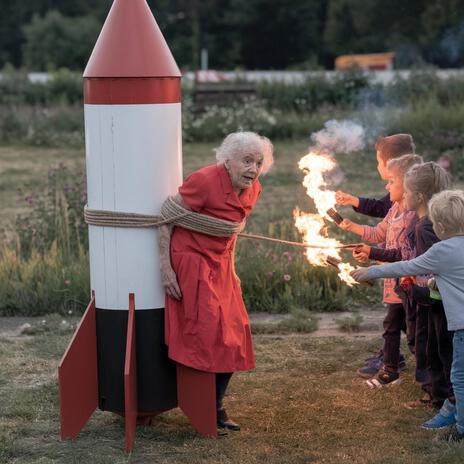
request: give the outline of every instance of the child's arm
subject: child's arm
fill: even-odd
[[[369,216],[382,218],[385,217],[392,205],[389,194],[380,199],[375,199],[359,197],[350,194],[342,191],[337,191],[335,197],[338,205],[351,205],[356,212]]]
[[[444,242],[439,242],[422,255],[412,260],[404,261],[365,268],[353,271],[352,275],[356,280],[361,281],[380,278],[399,277],[413,275],[439,274],[446,265],[443,261],[443,253],[441,253],[441,247],[436,246]]]
[[[384,218],[387,214],[392,205],[389,194],[380,199],[377,199],[358,197],[358,206],[353,205],[353,209],[357,212],[368,216],[375,217]]]
[[[397,248],[393,249],[387,249],[379,247],[372,247],[368,245],[364,244],[359,244],[353,251],[353,257],[358,261],[364,263],[368,262],[369,260],[385,262],[394,262],[402,260],[402,256],[401,249]]]
[[[385,242],[387,227],[388,227],[389,213],[378,225],[373,227],[369,226],[356,224],[349,220],[345,218],[339,225],[339,227],[347,231],[352,232],[362,237],[363,240],[373,243],[381,243]]]
[[[401,249],[399,248],[388,249],[377,247],[371,247],[368,255],[369,259],[376,261],[387,262],[396,262],[402,260],[402,256]]]

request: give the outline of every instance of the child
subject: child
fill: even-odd
[[[397,277],[411,275],[424,275],[433,273],[442,298],[449,331],[455,331],[453,339],[453,356],[451,372],[451,380],[456,400],[455,406],[447,399],[440,411],[434,419],[440,416],[450,422],[454,422],[453,415],[456,419],[456,427],[442,437],[450,441],[464,440],[464,286],[464,192],[460,190],[446,190],[433,196],[429,203],[430,217],[436,234],[442,241],[435,244],[422,255],[412,260],[357,269],[351,274],[358,282],[383,277]]]
[[[449,375],[451,366],[452,352],[452,334],[446,330],[446,320],[442,303],[438,300],[431,299],[429,290],[427,286],[427,276],[416,276],[414,284],[410,278],[408,286],[404,285],[411,301],[411,306],[416,308],[416,334],[415,338],[416,376],[426,394],[421,399],[406,405],[412,407],[431,404],[439,409],[446,399],[454,401]],[[389,250],[361,245],[356,251],[356,258],[363,262],[368,259],[379,261],[399,261],[421,255],[439,240],[433,230],[432,224],[428,217],[428,202],[433,195],[450,187],[450,179],[446,171],[433,161],[418,165],[414,165],[406,174],[404,181],[404,201],[406,210],[414,210],[417,216],[416,220],[412,222],[407,234],[409,246],[413,254],[409,257],[401,249]],[[424,424],[424,428],[435,428],[442,424],[429,421]]]
[[[377,169],[381,179],[387,180],[387,164],[391,159],[399,157],[406,154],[415,154],[415,146],[413,138],[410,134],[395,134],[390,136],[378,138],[375,145],[377,162]],[[392,205],[388,194],[380,199],[376,199],[357,197],[339,190],[336,194],[336,200],[338,205],[352,205],[355,211],[368,216],[383,218],[385,217]]]
[[[395,134],[390,136],[378,138],[375,145],[377,162],[377,168],[380,178],[386,181],[387,175],[387,165],[388,161],[406,154],[415,154],[415,146],[413,138],[410,134]],[[336,200],[338,205],[352,205],[355,211],[368,216],[384,218],[392,205],[389,194],[380,199],[357,197],[339,190],[336,194]],[[381,349],[378,354],[366,360],[367,364],[359,369],[358,374],[364,377],[371,377],[375,375],[383,363],[383,353]],[[408,346],[412,352],[414,345],[415,322],[412,317],[407,317],[407,328]],[[404,358],[401,354],[400,364],[401,368],[405,366]]]
[[[387,175],[388,183],[386,187],[389,193],[392,206],[383,220],[375,227],[359,225],[345,219],[339,224],[342,229],[358,234],[366,241],[376,243],[385,243],[385,249],[402,248],[406,242],[405,231],[415,216],[414,212],[404,210],[402,203],[404,191],[403,182],[406,171],[415,164],[422,163],[421,156],[409,154],[390,160],[387,165]],[[383,300],[388,306],[387,314],[384,320],[384,328],[383,365],[377,375],[375,383],[383,385],[398,381],[399,377],[400,347],[401,331],[406,331],[406,316],[404,307],[401,299],[395,291],[396,283],[395,279],[385,279]]]

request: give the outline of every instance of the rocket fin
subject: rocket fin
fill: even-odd
[[[95,410],[98,405],[97,353],[96,342],[95,296],[93,296],[59,364],[58,371],[60,407],[61,439],[76,438]]]
[[[178,402],[179,406],[187,416],[193,426],[200,434],[210,437],[217,437],[216,398],[216,378],[215,374],[194,369],[178,363],[177,366],[177,388]]]
[[[129,307],[127,333],[126,350],[124,372],[124,388],[125,410],[125,423],[126,445],[126,452],[132,451],[134,445],[137,416],[138,403],[137,398],[137,372],[136,368],[135,317],[135,300],[134,295],[132,292],[129,296]]]

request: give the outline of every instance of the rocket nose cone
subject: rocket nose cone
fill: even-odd
[[[148,5],[145,0],[114,0],[113,4],[96,43],[84,72],[84,77],[180,77],[181,74],[165,40]]]

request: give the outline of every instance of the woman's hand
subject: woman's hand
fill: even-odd
[[[178,284],[176,275],[170,264],[171,263],[161,262],[161,281],[167,295],[177,300],[182,300],[182,294],[180,288]]]
[[[358,262],[365,263],[369,261],[369,257],[371,249],[372,248],[368,245],[364,244],[360,244],[355,247],[353,251],[353,256]]]
[[[359,205],[359,198],[348,193],[343,192],[341,191],[337,191],[335,195],[335,199],[338,205],[350,205],[356,207],[360,206]]]
[[[369,268],[358,267],[358,268],[351,272],[350,275],[358,282],[364,282],[372,280],[372,278],[368,277],[368,274]]]

